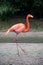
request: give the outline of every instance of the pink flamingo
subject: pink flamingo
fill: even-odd
[[[22,32],[26,33],[27,32],[30,30],[30,24],[28,20],[29,18],[33,18],[34,17],[30,14],[29,13],[26,17],[26,25],[22,23],[20,23],[16,24],[9,28],[5,35],[6,35],[10,32],[15,32],[16,34],[17,35]],[[19,43],[15,43],[17,44],[18,55],[19,55],[18,44]],[[15,39],[16,41],[18,40],[16,39]],[[21,47],[22,51],[24,50],[22,49]],[[27,28],[26,26],[27,24]],[[16,35],[16,37],[17,37],[17,36]]]

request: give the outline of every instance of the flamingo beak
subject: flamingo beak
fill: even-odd
[[[30,16],[33,18],[35,16]]]

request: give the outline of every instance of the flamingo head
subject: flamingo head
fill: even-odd
[[[26,15],[30,18],[33,18],[33,15],[30,14]]]

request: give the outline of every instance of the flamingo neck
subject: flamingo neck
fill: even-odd
[[[27,15],[26,19],[26,23],[27,27],[25,30],[25,32],[28,32],[30,29],[29,17]]]

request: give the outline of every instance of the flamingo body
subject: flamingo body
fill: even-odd
[[[14,25],[10,28],[9,27],[10,32],[14,32],[18,33],[23,32],[27,32],[25,31],[26,27],[23,23],[19,23]]]
[[[8,34],[10,32],[20,33],[23,32],[28,32],[30,29],[30,24],[28,20],[28,18],[32,18],[34,17],[30,14],[28,14],[26,18],[26,20],[27,28],[25,24],[21,23],[16,24],[9,28],[7,32],[5,33]]]

